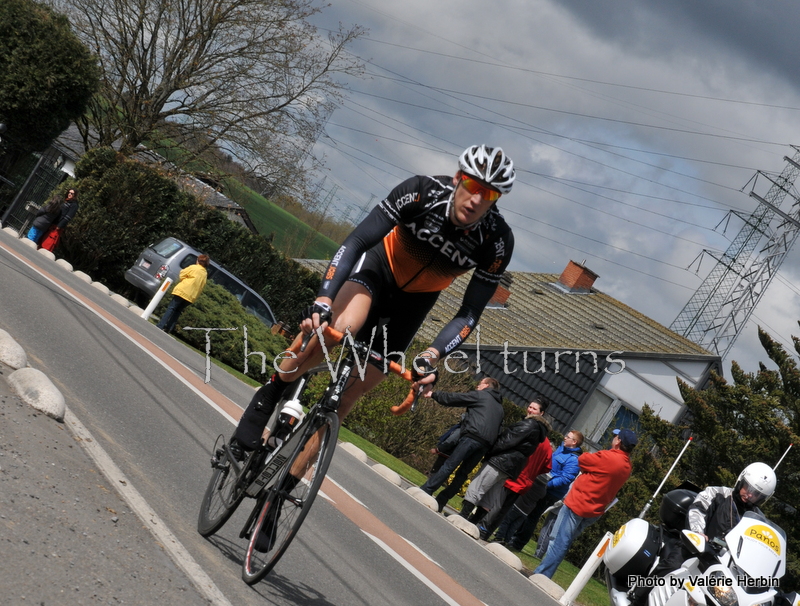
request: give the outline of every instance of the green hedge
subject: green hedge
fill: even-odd
[[[77,187],[80,197],[80,210],[65,231],[62,245],[65,256],[74,267],[104,281],[110,289],[133,296],[134,290],[124,279],[124,274],[146,247],[168,236],[174,236],[205,252],[246,282],[267,300],[279,320],[295,325],[297,311],[313,300],[319,285],[319,277],[277,252],[264,238],[229,220],[224,213],[199,201],[178,187],[171,178],[156,168],[125,158],[107,147],[86,152],[76,168],[76,178],[60,188]]]
[[[214,330],[210,332],[211,356],[240,372],[262,383],[274,372],[272,362],[276,355],[287,348],[289,344],[286,339],[278,335],[273,335],[269,329],[252,315],[246,312],[237,299],[222,287],[209,281],[197,301],[185,309],[179,319],[174,332],[184,341],[203,352],[206,351],[206,330],[184,330],[185,327],[223,329],[235,328],[237,330]],[[171,298],[172,288],[154,311],[159,317],[164,313]],[[246,374],[244,365],[245,341],[245,327],[247,332],[247,351],[251,353],[248,357]],[[264,352],[266,364],[262,363],[262,357],[251,352]]]

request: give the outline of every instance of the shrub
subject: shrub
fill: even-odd
[[[206,334],[210,334],[211,356],[243,373],[245,364],[244,355],[245,350],[244,333],[246,327],[247,333],[247,350],[252,353],[248,358],[248,370],[245,374],[260,382],[264,382],[273,372],[272,362],[276,355],[287,348],[288,344],[285,338],[278,335],[273,335],[269,329],[252,315],[246,312],[237,299],[222,287],[209,281],[200,296],[194,304],[186,308],[180,317],[175,332],[188,344],[204,352],[206,351]],[[171,289],[156,309],[156,313],[160,315],[164,313],[171,298]],[[203,330],[183,330],[187,327],[223,329],[235,328],[236,330],[214,330],[209,333]],[[263,352],[265,372],[262,374],[262,357],[251,352]]]
[[[124,157],[107,148],[97,148],[86,153],[77,166],[76,179],[61,187],[76,187],[80,194],[80,209],[65,232],[62,241],[66,257],[74,267],[104,281],[112,290],[132,296],[136,291],[124,279],[124,273],[146,247],[168,236],[174,236],[198,248],[246,282],[266,299],[278,319],[295,325],[297,311],[312,301],[319,284],[319,277],[279,253],[262,237],[231,221],[220,211],[199,201],[181,189],[161,170]]]

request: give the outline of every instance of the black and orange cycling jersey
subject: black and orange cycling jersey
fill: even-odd
[[[358,267],[365,253],[371,249],[385,257],[396,287],[405,293],[436,293],[448,287],[455,278],[469,271],[474,270],[460,310],[432,345],[443,354],[457,347],[473,329],[484,308],[492,296],[511,258],[514,242],[511,230],[495,206],[476,224],[468,228],[458,228],[449,219],[454,188],[451,177],[416,176],[401,183],[382,201],[346,239],[330,263],[318,294],[333,299],[343,284]]]

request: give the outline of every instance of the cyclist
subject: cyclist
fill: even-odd
[[[475,269],[458,312],[411,367],[417,381],[412,387],[432,386],[439,360],[457,348],[470,335],[510,261],[514,243],[512,231],[494,205],[501,196],[510,192],[515,178],[514,165],[502,149],[478,145],[469,147],[460,155],[455,176],[415,176],[396,186],[347,237],[328,266],[315,302],[301,313],[300,329],[305,335],[329,323],[341,333],[348,329],[360,340],[368,342],[377,326],[374,348],[379,350],[385,327],[385,350],[398,358],[405,351],[441,292],[458,276]],[[241,418],[230,447],[237,457],[259,445],[264,428],[286,388],[294,379],[323,361],[322,347],[315,337],[304,352],[281,360],[280,371],[256,392]],[[339,416],[344,419],[357,399],[380,382],[385,375],[369,364],[363,381],[353,380],[340,405]]]

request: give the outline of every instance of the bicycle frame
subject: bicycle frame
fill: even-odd
[[[226,523],[245,497],[254,498],[256,502],[238,536],[249,540],[243,563],[243,580],[249,584],[257,583],[267,574],[282,556],[298,531],[310,509],[325,477],[334,452],[340,424],[337,414],[345,392],[358,378],[354,371],[363,372],[364,364],[368,363],[384,371],[389,370],[409,381],[413,380],[411,373],[367,346],[330,328],[317,331],[318,337],[341,343],[344,349],[337,368],[331,375],[324,393],[309,409],[307,414],[273,450],[264,441],[242,464],[237,461],[224,438],[220,436],[214,447],[211,464],[214,470],[203,500],[198,521],[198,530],[205,538],[215,533]],[[281,409],[281,403],[290,400],[300,400],[312,376],[327,369],[322,365],[306,372],[289,387],[287,395],[275,408],[276,415]],[[412,388],[404,402],[391,411],[399,415],[413,407],[417,394]],[[304,349],[309,339],[302,346],[296,341],[291,350],[295,353]]]
[[[303,438],[306,429],[317,414],[328,412],[337,412],[341,402],[341,397],[351,379],[355,380],[352,374],[356,367],[356,357],[360,355],[369,363],[379,368],[383,368],[385,358],[379,353],[370,349],[367,345],[351,339],[349,343],[345,342],[346,352],[341,360],[336,379],[332,379],[320,400],[311,407],[301,423],[294,428],[288,439],[268,455],[262,470],[244,491],[247,496],[256,497],[263,491],[272,487],[275,483],[277,476],[283,465]],[[289,399],[299,399],[316,368],[301,377],[293,387]],[[391,370],[409,380],[411,375],[394,362],[390,362],[389,366]],[[343,340],[344,335],[327,328],[326,333]],[[409,397],[417,395],[412,392]]]

